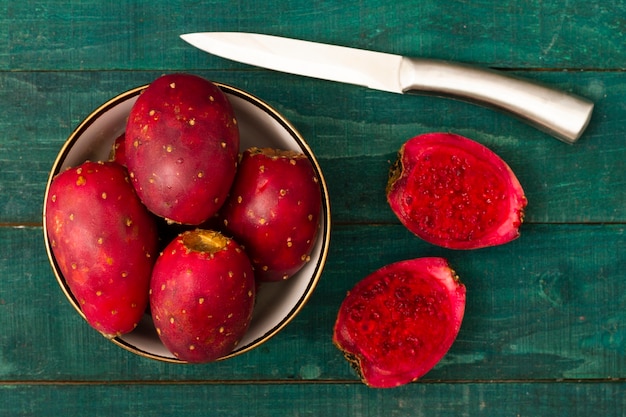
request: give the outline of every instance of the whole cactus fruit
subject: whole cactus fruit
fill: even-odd
[[[154,267],[150,288],[150,303],[152,316],[158,335],[168,350],[181,360],[193,363],[212,362],[231,352],[237,345],[248,328],[251,320],[255,298],[255,282],[252,267],[245,253],[235,241],[215,231],[197,229],[182,233],[164,248]]]
[[[507,243],[519,236],[519,228],[523,220],[523,212],[527,202],[522,187],[510,167],[497,155],[485,146],[462,136],[446,133],[431,133],[415,137],[406,142],[400,149],[397,162],[391,170],[386,192],[389,205],[401,222],[413,233],[430,243],[452,249],[473,249]]]
[[[340,307],[334,328],[333,341],[355,368],[366,385],[377,388],[390,388],[408,383],[424,375],[436,365],[451,347],[459,331],[464,313],[466,290],[444,258],[418,258],[388,265],[374,272],[356,284],[350,291]]]
[[[125,145],[125,133],[121,133],[115,140],[110,151],[109,160],[117,163],[121,165],[126,166]]]
[[[141,94],[131,109],[126,128],[125,149],[126,163],[139,196],[146,206],[154,213],[173,222],[185,224],[198,225],[214,215],[224,202],[235,175],[239,151],[239,131],[231,105],[226,96],[217,85],[203,78],[189,74],[167,74],[153,81]]]
[[[149,283],[152,267],[156,258],[158,241],[156,219],[142,204],[137,196],[124,167],[114,162],[85,162],[77,167],[71,168],[57,175],[51,182],[46,203],[45,220],[49,239],[56,262],[72,294],[89,324],[109,338],[130,332],[135,328],[147,308]]]
[[[277,281],[289,278],[299,270],[309,261],[319,227],[319,220],[321,212],[321,193],[317,176],[309,159],[301,152],[266,148],[250,148],[243,153],[236,178],[229,196],[220,213],[226,232],[231,235],[244,246],[252,262],[258,281]]]

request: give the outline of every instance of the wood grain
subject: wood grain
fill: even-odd
[[[603,85],[603,97],[596,103],[596,113],[584,137],[574,146],[568,146],[508,116],[477,106],[452,100],[398,95],[264,71],[230,73],[200,71],[196,73],[213,80],[245,88],[282,112],[309,142],[328,178],[333,205],[333,217],[336,222],[381,223],[398,222],[386,205],[384,191],[389,168],[403,142],[420,133],[436,131],[452,131],[472,138],[488,146],[505,159],[519,177],[529,200],[526,221],[548,223],[593,222],[623,222],[626,218],[626,180],[623,174],[626,158],[626,124],[621,104],[626,88],[619,74],[601,72],[580,74],[558,73],[523,73],[555,86],[586,85],[591,94],[595,84]],[[5,134],[0,146],[0,193],[6,197],[0,200],[0,223],[25,224],[40,223],[43,194],[49,171],[62,145],[71,132],[90,112],[119,93],[149,82],[158,76],[159,72],[131,72],[108,71],[92,73],[54,72],[0,73],[0,99],[13,104],[12,97],[21,97],[17,105],[6,106],[0,117],[0,126]],[[272,88],[278,83],[286,86],[280,89]]]
[[[3,2],[0,20],[7,59],[0,61],[0,70],[98,70],[146,68],[164,70],[197,68],[234,67],[230,63],[198,52],[186,46],[178,37],[182,32],[236,30],[281,35],[403,54],[478,63],[501,68],[614,69],[626,67],[623,46],[626,42],[623,0],[594,4],[582,1],[556,2],[528,1],[524,2],[480,0],[469,2],[458,0],[442,3],[436,1],[383,3],[374,0],[335,2],[315,2],[296,0],[281,2],[281,14],[271,5],[255,2],[229,2],[214,0],[207,2],[176,1],[141,3],[125,0],[112,4],[91,0],[78,3],[56,1],[41,3],[22,2],[18,3]]]
[[[208,414],[218,416],[317,416],[322,414],[330,417],[361,416],[447,416],[451,415],[490,416],[524,416],[550,415],[574,417],[586,417],[601,409],[607,417],[621,417],[626,404],[623,394],[626,385],[621,381],[598,381],[590,383],[576,381],[556,384],[539,382],[483,383],[458,384],[454,383],[416,383],[392,390],[374,390],[359,384],[304,383],[279,385],[258,383],[238,385],[189,384],[115,384],[104,385],[78,384],[0,386],[0,394],[5,401],[0,405],[0,415],[35,415],[39,416],[72,415],[158,416],[179,414],[184,411],[187,416],[204,416]]]
[[[302,415],[347,416],[555,416],[624,415],[626,373],[626,117],[624,71],[626,67],[626,2],[475,0],[381,2],[377,0],[260,2],[256,1],[82,1],[14,2],[0,0],[0,416],[157,415],[293,416]],[[230,360],[204,365],[174,365],[141,358],[117,347],[92,330],[73,310],[58,286],[48,262],[42,235],[42,203],[49,171],[67,136],[91,111],[115,95],[173,71],[191,72],[250,91],[282,112],[308,141],[324,171],[331,197],[333,231],[328,261],[317,289],[301,313],[283,331],[256,350]],[[591,123],[578,144],[568,146],[507,115],[466,103],[433,97],[397,95],[270,71],[210,56],[185,44],[178,35],[196,31],[241,31],[273,34],[415,56],[448,59],[498,69],[590,98],[596,104]],[[395,390],[373,390],[364,386],[331,341],[332,327],[343,296],[359,279],[387,263],[419,256],[446,256],[469,290],[466,314],[459,337],[446,357],[421,380]],[[419,133],[447,130],[473,138],[494,150],[515,170],[529,201],[521,237],[508,245],[474,251],[450,251],[424,243],[401,226],[386,203],[384,191],[388,170],[403,142]]]
[[[445,256],[468,288],[468,299],[465,318],[458,339],[449,353],[424,380],[557,380],[567,378],[619,378],[625,376],[626,318],[624,311],[626,284],[624,280],[626,238],[623,225],[529,225],[523,228],[521,237],[509,245],[475,251],[450,251],[428,245],[398,225],[380,226],[339,225],[334,229],[328,262],[316,291],[302,313],[279,334],[257,350],[227,361],[199,366],[172,365],[138,357],[110,343],[87,325],[67,302],[55,280],[42,247],[41,228],[0,228],[0,244],[23,256],[28,262],[16,262],[11,254],[3,255],[0,261],[0,276],[5,277],[0,298],[0,380],[50,381],[97,380],[186,380],[234,381],[251,379],[287,381],[311,378],[346,382],[356,380],[356,376],[331,342],[332,328],[338,307],[346,293],[359,279],[387,263],[423,256]]]

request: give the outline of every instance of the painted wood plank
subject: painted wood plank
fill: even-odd
[[[328,262],[318,287],[302,313],[278,335],[253,352],[219,363],[195,366],[165,364],[133,355],[107,341],[88,326],[66,301],[53,276],[44,252],[40,228],[0,228],[0,271],[0,380],[46,381],[117,380],[207,380],[211,381],[254,380],[298,381],[303,380],[356,381],[355,375],[331,341],[332,327],[340,304],[347,291],[361,278],[387,263],[422,256],[445,256],[468,287],[468,299],[465,319],[458,338],[450,352],[424,380],[523,380],[573,378],[626,378],[626,315],[624,311],[626,284],[623,278],[626,267],[626,235],[624,225],[527,225],[519,239],[507,245],[475,251],[450,251],[428,245],[397,225],[379,226],[338,225],[334,228]]]
[[[104,384],[0,385],[0,416],[93,416],[108,415],[136,417],[197,416],[313,416],[344,417],[387,416],[391,417],[450,416],[549,416],[586,417],[600,412],[606,417],[622,416],[626,405],[626,397],[622,394],[626,388],[624,381],[598,381],[594,383],[567,382],[558,384],[541,382],[533,383],[414,383],[400,388],[384,390],[371,389],[359,384],[328,384],[324,383],[215,385],[211,384]]]
[[[389,52],[455,60],[507,68],[626,68],[624,17],[624,1],[590,3],[580,0],[564,2],[478,0],[470,2],[404,1],[390,3],[374,0],[318,3],[301,0],[281,1],[281,13],[276,13],[276,8],[255,2],[189,2],[179,1],[138,3],[131,0],[104,2],[91,0],[75,3],[62,1],[42,2],[5,2],[0,17],[0,65],[1,70],[44,70],[51,69],[86,70],[151,68],[155,69],[226,68],[240,67],[216,58],[209,59],[182,42],[177,36],[190,31],[238,31],[260,32],[334,43]]]
[[[44,2],[0,2],[0,334],[0,416],[33,415],[220,415],[431,416],[468,415],[556,416],[623,415],[626,374],[624,294],[626,199],[624,173],[626,125],[623,102],[626,34],[624,0],[593,4],[580,0],[564,2],[489,0],[438,2],[322,1],[287,0],[277,8],[256,1],[152,2],[52,1]],[[48,267],[41,234],[41,201],[48,171],[64,139],[86,114],[115,94],[174,70],[194,72],[250,90],[282,111],[308,139],[327,176],[333,204],[334,228],[330,257],[320,285],[305,309],[284,331],[257,350],[229,361],[199,366],[176,366],[139,358],[107,342],[80,319],[65,300]],[[237,30],[269,33],[403,54],[455,60],[498,68],[586,96],[596,101],[596,113],[583,139],[570,148],[507,116],[467,104],[430,97],[404,97],[256,69],[199,52],[178,39],[179,33],[202,30]],[[448,256],[470,291],[462,333],[448,355],[424,380],[395,390],[371,390],[361,384],[329,339],[337,308],[346,291],[360,278],[383,264],[405,258],[432,255]],[[401,143],[415,134],[437,130],[457,132],[481,141],[499,153],[516,170],[530,201],[522,238],[506,246],[470,252],[445,251],[423,243],[400,226],[386,205],[382,192],[387,170]]]
[[[597,100],[596,114],[586,134],[576,145],[568,146],[508,116],[466,103],[429,97],[409,97],[264,71],[244,72],[202,72],[198,73],[211,79],[247,89],[283,112],[309,142],[326,173],[336,222],[381,223],[397,222],[386,203],[384,193],[389,167],[402,143],[414,135],[435,131],[452,131],[472,138],[490,147],[507,161],[518,175],[530,201],[525,219],[529,222],[623,222],[626,218],[626,180],[624,174],[626,155],[626,124],[621,104],[626,88],[619,73],[550,73],[532,74],[538,80],[565,87],[574,86]],[[83,118],[105,101],[123,91],[149,82],[160,74],[154,71],[108,72],[0,72],[0,129],[3,133],[0,149],[0,217],[0,223],[21,224],[40,224],[43,195],[48,173],[65,139]]]

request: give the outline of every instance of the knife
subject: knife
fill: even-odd
[[[180,35],[183,40],[206,52],[235,61],[279,71],[339,82],[354,84],[388,92],[427,94],[458,99],[504,111],[567,143],[574,143],[579,139],[589,122],[594,104],[587,99],[533,82],[508,75],[502,72],[470,65],[441,60],[406,57],[392,54],[261,34],[234,32],[203,32]]]

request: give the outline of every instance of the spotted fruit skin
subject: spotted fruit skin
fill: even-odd
[[[366,385],[376,388],[392,388],[414,381],[428,372],[439,362],[451,347],[459,331],[464,314],[466,289],[444,258],[433,258],[407,260],[387,265],[369,275],[354,286],[341,305],[334,328],[333,341],[355,368]]]
[[[518,237],[527,201],[522,187],[510,167],[495,153],[483,145],[464,137],[448,133],[429,133],[412,138],[401,147],[396,164],[391,170],[386,192],[389,205],[403,225],[422,239],[433,244],[450,249],[473,249],[504,244]]]
[[[261,282],[285,280],[292,276],[308,262],[319,228],[319,221],[321,210],[321,194],[318,178],[310,161],[303,153],[269,148],[250,148],[243,153],[232,190],[220,214],[226,233],[231,235],[244,246],[251,259],[257,279]]]
[[[190,74],[168,74],[155,79],[141,94],[131,109],[126,128],[125,152],[127,165],[140,198],[152,212],[172,222],[195,225],[200,224],[216,213],[224,201],[235,175],[239,151],[239,131],[233,110],[227,97],[217,85],[203,78]]]
[[[121,165],[126,166],[125,143],[125,133],[121,133],[115,140],[110,151],[109,160],[117,163]]]
[[[152,267],[157,255],[158,236],[155,218],[142,204],[136,194],[125,168],[114,162],[87,162],[58,174],[51,182],[46,203],[45,220],[49,239],[56,262],[72,294],[90,325],[109,338],[130,332],[134,329],[143,315],[148,303],[148,291]]]
[[[152,317],[160,339],[169,351],[180,360],[192,363],[205,363],[215,361],[228,354],[236,347],[248,328],[251,320],[256,292],[252,267],[246,254],[235,241],[215,231],[197,229],[181,233],[163,250],[154,267],[150,289],[150,302]]]

